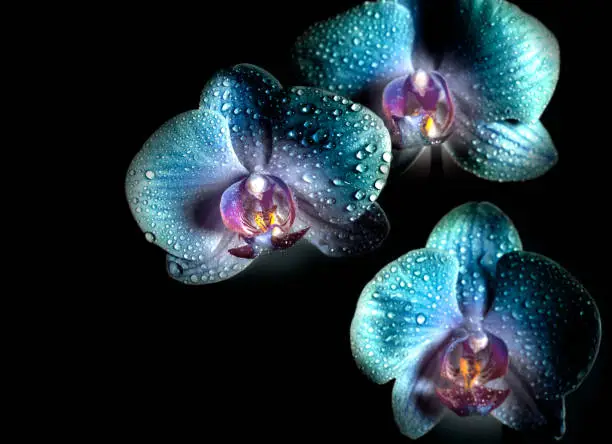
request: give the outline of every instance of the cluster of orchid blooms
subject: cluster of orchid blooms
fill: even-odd
[[[377,199],[387,182],[393,153],[397,164],[411,163],[427,146],[443,146],[460,167],[480,177],[497,181],[522,181],[540,176],[554,165],[558,157],[551,139],[539,120],[554,91],[559,71],[559,51],[555,38],[540,22],[504,0],[456,0],[459,33],[445,54],[428,54],[422,41],[420,13],[416,0],[367,2],[329,20],[314,25],[296,42],[294,53],[301,82],[312,86],[284,89],[272,75],[253,65],[239,65],[216,74],[204,87],[199,108],[174,117],[153,134],[129,166],[125,189],[133,214],[148,240],[166,250],[169,276],[188,284],[211,284],[237,275],[262,253],[290,248],[303,238],[331,257],[373,251],[383,242],[390,228]],[[395,379],[392,409],[403,434],[416,439],[429,431],[448,408],[460,416],[491,414],[506,425],[521,430],[553,425],[555,435],[563,435],[564,396],[578,387],[595,361],[601,333],[599,314],[589,294],[563,268],[545,257],[525,252],[510,220],[494,205],[469,203],[450,212],[434,229],[425,249],[412,251],[386,266],[364,287],[351,328],[352,351],[360,368],[378,384]],[[571,340],[580,343],[571,356],[562,347],[569,339],[570,325],[574,332]],[[365,95],[372,110],[352,100]],[[568,324],[566,329],[556,328],[559,321]]]

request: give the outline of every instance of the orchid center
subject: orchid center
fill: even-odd
[[[436,72],[428,72],[419,69],[406,77],[399,78],[392,81],[386,86],[383,95],[383,110],[388,120],[395,126],[394,130],[400,134],[402,138],[416,144],[437,145],[441,144],[452,134],[454,118],[454,103],[446,81],[443,76]]]
[[[288,248],[293,245],[306,234],[308,228],[295,232],[290,231],[295,220],[296,206],[291,190],[282,180],[275,176],[255,173],[233,184],[225,190],[221,198],[220,209],[223,222],[228,229],[239,234],[244,241],[246,245],[228,250],[233,255],[243,258],[254,258],[264,251]]]
[[[465,337],[452,342],[445,351],[441,364],[441,377],[435,392],[443,404],[460,416],[477,415],[486,415],[502,404],[511,390],[494,388],[487,386],[491,381],[501,378],[508,372],[508,354],[506,346],[500,339],[486,333],[479,331],[470,333]]]

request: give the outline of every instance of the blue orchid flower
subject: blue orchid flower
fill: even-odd
[[[199,109],[186,112],[168,121],[151,136],[130,164],[126,180],[126,193],[133,215],[148,239],[168,252],[167,265],[170,276],[187,284],[205,284],[227,279],[244,269],[262,252],[289,248],[304,236],[328,256],[340,256],[364,252],[377,247],[387,235],[389,228],[386,216],[376,201],[387,180],[391,158],[391,141],[382,121],[370,110],[332,93],[309,87],[284,89],[274,77],[258,67],[243,64],[217,73],[203,88]]]
[[[413,439],[419,438],[433,428],[447,409],[461,416],[490,414],[509,427],[519,430],[536,430],[559,437],[564,434],[565,396],[577,388],[589,372],[597,356],[601,334],[601,322],[597,307],[589,294],[565,269],[546,257],[523,251],[519,235],[509,218],[490,203],[468,203],[451,211],[434,228],[424,249],[414,250],[385,266],[365,287],[360,297],[351,328],[351,346],[357,364],[373,381],[382,384],[395,379],[392,402],[395,419],[402,433]]]
[[[497,181],[520,181],[537,178],[556,164],[558,156],[550,136],[539,120],[552,96],[559,77],[560,58],[558,44],[554,36],[542,23],[504,0],[455,0],[451,8],[441,10],[434,34],[453,33],[453,40],[442,53],[431,53],[423,36],[423,21],[416,0],[403,0],[403,4],[392,2],[365,3],[311,27],[295,44],[294,55],[299,74],[304,82],[355,98],[360,97],[384,119],[398,153],[394,158],[401,165],[411,165],[426,146],[442,146],[461,168],[482,178]],[[455,19],[447,28],[442,23],[449,15]]]

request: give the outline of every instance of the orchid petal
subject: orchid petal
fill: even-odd
[[[543,435],[551,435],[559,439],[565,432],[565,400],[563,396],[555,400],[533,400],[533,389],[520,380],[511,370],[504,379],[504,383],[510,388],[510,394],[503,404],[491,412],[493,416],[505,425],[518,431],[536,431]]]
[[[453,92],[470,104],[472,118],[490,122],[499,120],[514,119],[529,123],[537,121],[551,99],[559,77],[560,61],[559,46],[553,34],[540,22],[509,2],[502,0],[459,0],[457,14],[461,31],[458,37],[459,44],[455,52],[446,55],[439,70],[446,78]]]
[[[416,439],[426,434],[440,421],[445,410],[438,398],[435,391],[436,383],[439,378],[439,365],[440,359],[425,359],[422,363],[412,362],[395,382],[392,393],[392,405],[395,420],[402,434],[412,439]]]
[[[530,124],[503,122],[485,123],[472,123],[463,115],[459,115],[456,124],[456,130],[449,140],[444,145],[457,163],[464,169],[482,178],[502,182],[531,180],[544,174],[556,164],[558,155],[551,138],[544,126],[539,122]]]
[[[331,93],[313,88],[291,88],[280,99],[272,130],[273,136],[273,150],[269,162],[262,171],[281,178],[297,196],[309,202],[318,217],[335,224],[344,224],[352,222],[367,210],[369,205],[377,199],[387,180],[391,158],[391,144],[389,134],[380,118],[367,108]]]
[[[244,241],[240,238],[238,234],[227,231],[213,252],[207,257],[202,256],[196,260],[189,260],[171,255],[167,255],[167,270],[169,275],[174,279],[186,284],[200,285],[213,283],[228,279],[247,268],[254,261],[247,259],[243,259],[230,254],[227,250],[244,245]]]
[[[535,400],[558,400],[564,395],[576,389],[591,369],[598,352],[601,334],[601,323],[598,310],[591,296],[566,270],[551,260],[537,254],[520,251],[506,254],[499,261],[497,265],[495,297],[493,307],[482,325],[489,331],[500,337],[507,345],[513,370],[532,392]]]
[[[147,239],[174,255],[186,256],[189,260],[196,260],[200,257],[208,258],[218,245],[226,230],[221,220],[219,203],[223,190],[246,173],[232,149],[226,120],[217,113],[207,110],[195,110],[180,114],[163,125],[152,135],[137,154],[130,165],[126,179],[126,193],[132,213]]]
[[[374,203],[369,206],[364,213],[353,222],[343,225],[331,224],[315,216],[311,216],[301,205],[296,226],[311,227],[305,237],[322,252],[328,256],[337,257],[366,253],[378,248],[388,235],[390,227],[385,213],[378,204]]]
[[[460,323],[462,318],[456,303],[455,288],[459,265],[456,259],[449,253],[437,250],[419,249],[408,253],[387,265],[367,284],[361,294],[351,328],[351,343],[353,354],[361,370],[377,383],[384,383],[399,376],[411,366],[420,361],[428,351],[432,347]]]
[[[294,56],[301,78],[309,84],[352,97],[369,88],[376,83],[400,74],[412,71],[411,55],[414,38],[414,22],[411,12],[402,5],[389,2],[372,3],[367,2],[326,21],[315,24],[298,39],[294,49]]]
[[[274,94],[281,89],[281,84],[270,74],[257,66],[245,64],[241,64],[229,69],[218,71],[213,78],[207,82],[202,92],[200,100],[200,107],[213,110],[221,114],[227,119],[232,143],[238,157],[242,163],[249,171],[253,171],[257,165],[265,164],[270,153],[272,140],[270,130],[270,124],[267,119],[274,99]]]
[[[456,257],[460,265],[457,286],[457,295],[459,306],[465,317],[474,316],[478,318],[484,314],[491,303],[492,291],[497,263],[499,259],[505,253],[522,249],[522,244],[519,235],[512,222],[498,207],[486,202],[481,203],[469,202],[456,208],[443,217],[432,231],[425,247],[446,250]]]

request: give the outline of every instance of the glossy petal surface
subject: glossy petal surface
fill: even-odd
[[[385,213],[378,204],[374,203],[369,206],[364,213],[353,222],[343,225],[331,224],[315,216],[310,216],[302,205],[295,227],[311,227],[305,237],[322,252],[328,256],[337,257],[366,253],[379,247],[388,235],[390,227]]]
[[[486,202],[481,203],[471,202],[455,208],[440,220],[430,235],[426,246],[447,251],[457,258],[460,265],[457,286],[457,298],[460,307],[465,316],[481,317],[490,303],[493,292],[496,266],[500,257],[507,252],[520,250],[522,246],[519,235],[512,222],[498,207]]]
[[[363,214],[368,206],[377,199],[387,180],[391,158],[391,144],[389,135],[381,119],[368,109],[339,96],[314,88],[292,88],[280,99],[273,127],[273,150],[269,163],[264,169],[265,173],[277,176],[290,186],[297,198],[308,201],[318,217],[335,224],[346,224]]]
[[[447,54],[439,70],[446,77],[453,92],[469,103],[472,118],[490,122],[507,119],[514,119],[529,123],[538,120],[551,98],[558,80],[560,64],[559,46],[553,34],[535,18],[525,13],[516,6],[504,0],[458,0],[457,11],[450,12],[457,15],[461,32],[458,36],[459,45],[454,53]]]
[[[525,392],[523,388],[516,384],[509,384],[511,388],[510,394],[503,404],[496,409],[490,414],[507,426],[520,431],[538,431],[543,433],[541,434],[560,438],[565,432],[565,401],[564,396],[557,400],[547,401],[542,400],[538,401],[533,400],[529,392]]]
[[[504,122],[484,123],[473,123],[464,115],[458,115],[455,132],[444,145],[457,163],[464,169],[482,178],[498,182],[519,181],[534,179],[544,174],[554,166],[559,158],[551,138],[547,131],[540,122],[529,124]]]
[[[268,117],[276,92],[281,91],[281,86],[277,79],[262,69],[253,65],[241,64],[229,69],[218,71],[213,78],[207,82],[202,92],[200,100],[200,107],[213,110],[220,113],[227,119],[232,143],[238,157],[245,167],[253,171],[256,165],[265,164],[270,154],[272,141]]]
[[[433,362],[419,363],[411,362],[403,373],[395,382],[392,394],[392,404],[395,421],[402,434],[412,439],[416,439],[426,434],[439,422],[444,412],[444,408],[438,399],[435,392],[436,372],[438,368],[434,363],[434,358]]]
[[[169,275],[174,279],[186,284],[197,285],[201,285],[213,283],[228,279],[247,268],[254,261],[236,257],[227,252],[228,250],[245,244],[236,233],[226,232],[214,251],[207,257],[202,260],[188,260],[171,255],[167,255],[167,270]]]
[[[294,50],[294,55],[301,78],[309,84],[352,97],[378,82],[412,70],[411,57],[414,34],[414,25],[412,16],[408,9],[398,4],[390,2],[371,3],[366,2],[329,20],[315,24],[297,41]]]
[[[459,266],[456,259],[448,253],[438,250],[422,249],[410,252],[384,267],[365,287],[361,294],[351,328],[351,343],[353,354],[359,367],[373,380],[378,383],[383,383],[399,376],[410,366],[420,361],[428,350],[445,336],[462,319],[455,298],[455,286]]]
[[[540,255],[520,251],[504,255],[498,263],[496,278],[497,285],[493,307],[485,319],[484,327],[498,336],[505,342],[509,350],[511,366],[518,377],[532,393],[535,400],[558,400],[565,394],[574,390],[590,371],[598,351],[601,333],[601,323],[597,307],[589,294],[567,271],[551,260]]]
[[[126,193],[132,213],[147,239],[173,254],[195,260],[199,257],[208,258],[220,242],[225,230],[220,217],[219,202],[224,189],[246,172],[232,150],[227,122],[222,116],[210,110],[196,110],[180,114],[166,123],[151,136],[132,161],[126,179]]]

